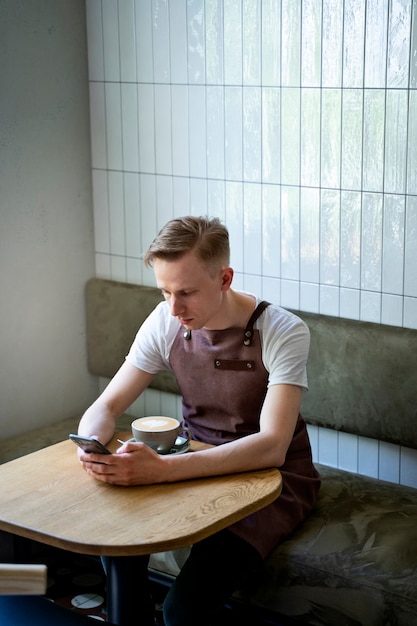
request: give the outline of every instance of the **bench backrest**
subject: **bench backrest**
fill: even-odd
[[[302,413],[308,423],[352,433],[410,447],[417,448],[417,331],[408,329],[300,312],[295,312],[308,324],[311,334],[311,343],[308,372],[310,390],[303,398]],[[138,329],[148,315],[162,299],[160,291],[156,288],[91,278],[86,287],[88,365],[90,372],[98,376],[111,378],[123,362]],[[167,371],[156,375],[151,386],[162,391],[179,393],[174,376]]]

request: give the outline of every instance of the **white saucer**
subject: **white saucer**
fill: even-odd
[[[179,436],[176,440],[174,445],[169,452],[165,453],[159,453],[162,454],[180,454],[184,453],[188,451],[190,447],[190,441],[186,438]]]
[[[182,454],[186,452],[190,449],[190,441],[183,437],[179,436],[176,440],[174,446],[167,452],[162,452],[158,454],[164,455],[170,454]],[[127,441],[132,442],[136,441],[133,437]]]

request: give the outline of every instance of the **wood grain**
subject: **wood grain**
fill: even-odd
[[[0,564],[0,595],[43,595],[46,593],[47,581],[47,567],[43,565],[32,564],[28,565]]]
[[[277,469],[272,469],[165,484],[134,487],[118,487],[96,481],[81,470],[73,443],[65,441],[0,466],[0,479],[2,486],[0,497],[0,529],[74,552],[109,556],[147,554],[182,547],[204,538],[272,502],[281,492],[281,476]],[[206,446],[193,442],[192,450]],[[117,437],[128,438],[129,433],[119,433]],[[114,448],[119,445],[115,440],[111,444]]]

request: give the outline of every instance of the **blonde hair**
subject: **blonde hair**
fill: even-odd
[[[171,220],[162,228],[149,247],[143,258],[146,266],[151,267],[155,258],[170,261],[176,260],[190,251],[195,251],[198,257],[209,266],[222,264],[227,267],[230,261],[230,253],[229,236],[227,228],[216,218],[187,216]]]

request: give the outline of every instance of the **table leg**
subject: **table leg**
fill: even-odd
[[[131,626],[134,622],[140,626],[155,626],[154,607],[151,597],[149,581],[147,572],[149,557],[144,555],[137,557],[103,557],[102,559],[107,578],[107,612],[109,622],[118,626]]]

